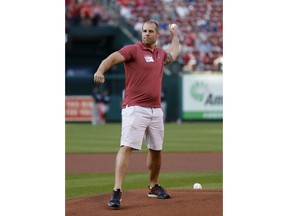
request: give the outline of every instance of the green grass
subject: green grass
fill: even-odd
[[[66,174],[66,199],[76,197],[80,197],[104,193],[110,193],[113,187],[114,182],[114,174],[100,173],[94,174]],[[174,172],[172,173],[161,173],[160,176],[161,185],[165,186],[166,189],[170,188],[179,189],[192,189],[193,184],[199,181],[204,189],[222,189],[223,187],[222,183],[223,179],[222,172],[197,173],[189,172]],[[148,175],[145,173],[128,173],[125,178],[123,186],[123,190],[130,190],[134,189],[147,188],[148,182]]]
[[[167,152],[222,152],[222,135],[223,133],[222,122],[194,122],[192,123],[184,123],[180,124],[172,123],[165,124],[164,151]],[[117,152],[119,148],[121,129],[121,124],[119,123],[108,124],[99,126],[94,126],[89,123],[66,123],[65,127],[66,143],[66,153],[102,153]],[[143,151],[147,151],[144,143],[143,147]]]

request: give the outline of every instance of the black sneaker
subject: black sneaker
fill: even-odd
[[[121,197],[122,193],[120,189],[115,189],[117,190],[113,190],[111,199],[108,204],[108,206],[113,207],[119,208],[120,207]]]
[[[170,196],[164,188],[157,184],[155,184],[155,186],[150,189],[150,186],[148,186],[149,191],[150,190],[148,194],[148,197],[156,197],[160,199],[166,199],[170,198]]]

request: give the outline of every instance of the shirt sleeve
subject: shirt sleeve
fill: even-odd
[[[117,51],[124,57],[125,61],[127,61],[131,60],[135,58],[136,50],[136,46],[134,45],[129,45],[125,46],[119,50]]]

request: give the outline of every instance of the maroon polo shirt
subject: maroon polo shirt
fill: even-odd
[[[126,105],[131,106],[136,105],[146,107],[157,108],[161,108],[161,99],[160,101],[162,81],[164,61],[167,57],[167,53],[163,51],[163,49],[159,47],[154,48],[153,52],[146,47],[141,41],[136,44],[128,45],[124,47],[118,51],[125,59],[124,63],[125,73],[125,93],[124,100],[122,105],[123,109]]]

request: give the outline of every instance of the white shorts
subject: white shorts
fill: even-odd
[[[163,113],[161,108],[149,108],[138,106],[130,106],[122,109],[122,124],[121,141],[120,146],[126,146],[130,147],[134,149],[141,150],[143,139],[145,136],[147,146],[149,149],[156,150],[162,150],[163,140],[164,136],[164,132]]]

